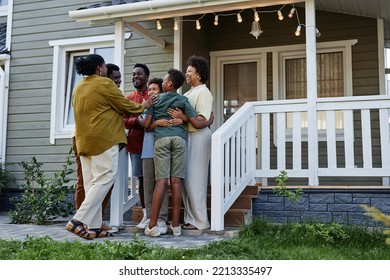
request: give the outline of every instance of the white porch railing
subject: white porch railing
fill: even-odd
[[[390,164],[389,116],[390,96],[364,96],[357,97],[323,98],[317,100],[315,116],[308,116],[308,105],[306,99],[256,102],[247,102],[212,135],[211,174],[211,230],[218,231],[224,229],[224,215],[248,184],[253,184],[260,180],[267,185],[267,179],[275,177],[284,169],[290,178],[308,178],[309,185],[317,186],[311,182],[319,182],[319,177],[382,177],[384,186],[389,184]],[[133,179],[129,189],[128,156],[124,148],[120,154],[120,163],[118,175],[111,197],[110,224],[116,226],[123,226],[123,214],[140,200]],[[318,119],[318,132],[316,136],[309,135],[305,126],[305,117]],[[326,144],[326,153],[319,155],[318,148],[303,153],[303,143],[317,140],[315,147]],[[315,174],[316,178],[310,178],[311,174]],[[310,163],[313,159],[317,164]]]
[[[383,184],[389,184],[390,167],[389,113],[390,105],[390,96],[365,96],[359,97],[325,98],[317,99],[315,115],[306,117],[318,119],[319,127],[317,135],[308,135],[303,123],[308,110],[307,99],[257,102],[250,102],[245,104],[212,135],[211,178],[212,195],[211,206],[211,230],[219,231],[224,229],[224,215],[246,186],[259,180],[265,185],[268,178],[274,178],[284,169],[290,178],[308,178],[309,185],[317,186],[311,182],[319,182],[319,177],[354,177],[358,176],[367,177],[383,177]],[[303,154],[303,142],[318,141],[310,147],[318,147],[326,142],[326,153],[321,154],[321,166],[326,165],[326,167],[319,167],[320,159],[318,148],[311,150],[307,148],[307,154]],[[315,178],[310,178],[311,174],[315,174]],[[342,146],[343,152],[339,152]],[[343,160],[338,159],[343,156]]]

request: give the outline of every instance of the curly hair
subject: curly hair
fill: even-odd
[[[112,73],[114,71],[120,71],[120,68],[116,65],[111,63],[107,63],[106,65],[107,69],[107,76],[109,77]]]
[[[75,62],[76,70],[77,74],[83,75],[87,75],[89,76],[95,74],[97,66],[101,66],[106,63],[105,62],[102,56],[101,56],[97,54],[91,54],[84,57],[79,57]]]
[[[195,68],[199,74],[200,78],[203,83],[205,83],[208,81],[209,77],[209,72],[208,61],[204,58],[199,56],[193,55],[188,59],[187,64],[189,66],[191,66]]]
[[[180,71],[176,69],[172,68],[167,71],[169,72],[167,72],[170,77],[170,79],[172,82],[174,89],[179,89],[183,84],[185,79],[185,75]]]
[[[153,78],[149,80],[148,83],[148,87],[151,84],[157,84],[160,90],[160,92],[163,92],[162,86],[163,80],[162,78]]]

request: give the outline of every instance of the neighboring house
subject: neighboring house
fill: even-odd
[[[383,127],[389,105],[385,59],[385,49],[390,46],[390,5],[387,0],[289,1],[210,0],[92,1],[40,1],[36,3],[14,0],[12,4],[11,56],[9,74],[9,94],[6,118],[6,146],[2,143],[6,162],[17,163],[34,155],[44,164],[43,169],[50,173],[61,168],[70,145],[70,138],[74,123],[70,102],[72,89],[78,80],[73,63],[75,58],[90,53],[102,54],[108,62],[113,62],[120,66],[124,77],[123,89],[126,94],[132,90],[131,69],[136,62],[146,63],[150,68],[152,77],[162,77],[168,68],[174,67],[185,71],[186,59],[193,54],[204,56],[210,60],[211,76],[209,86],[215,98],[214,107],[215,116],[211,170],[213,194],[212,229],[224,228],[220,218],[246,184],[260,182],[263,186],[254,208],[254,215],[262,215],[274,221],[284,222],[312,217],[325,221],[361,221],[363,216],[358,203],[368,203],[390,213],[390,191],[386,174],[390,174],[390,164],[383,152],[389,151],[388,127]],[[305,195],[298,214],[286,199],[273,195],[271,188],[265,186],[274,184],[273,179],[281,170],[287,170],[292,185],[304,186]],[[23,177],[21,170],[14,166],[14,173],[19,181]]]

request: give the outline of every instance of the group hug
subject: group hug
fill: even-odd
[[[213,122],[214,118],[212,110],[213,97],[206,85],[209,78],[208,62],[205,58],[193,55],[188,59],[185,73],[171,67],[163,77],[151,77],[149,68],[145,64],[136,63],[132,70],[132,79],[134,91],[125,96],[120,89],[122,78],[119,67],[113,64],[107,64],[100,55],[91,54],[76,61],[76,72],[83,77],[73,90],[72,101],[74,112],[75,128],[72,138],[73,149],[76,157],[77,179],[75,198],[76,213],[66,225],[66,230],[86,239],[111,237],[116,231],[103,222],[104,212],[109,200],[118,170],[120,149],[126,149],[130,157],[133,176],[138,178],[138,189],[144,217],[136,227],[143,230],[146,236],[156,237],[170,232],[176,236],[181,235],[183,230],[203,230],[210,227],[206,206],[209,167],[211,148],[211,131],[209,127]],[[172,194],[171,200],[172,214],[168,216],[168,187]],[[191,88],[182,95],[178,92],[185,81]],[[180,221],[180,209],[184,203],[184,221]]]

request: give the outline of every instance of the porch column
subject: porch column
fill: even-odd
[[[127,196],[128,182],[128,157],[126,149],[122,149],[120,153],[119,160],[118,171],[115,182],[114,187],[112,191],[110,205],[110,226],[120,227],[123,225],[124,205],[124,201]],[[123,92],[125,81],[124,61],[125,47],[125,26],[123,20],[119,20],[115,22],[115,31],[114,54],[114,64],[118,65],[121,71],[122,75],[122,82],[120,88]]]
[[[317,117],[317,82],[316,41],[315,9],[315,0],[305,0],[306,34],[306,38],[307,84],[308,119],[308,155],[309,177],[309,186],[319,186],[318,171],[318,132],[317,125],[318,127]]]

